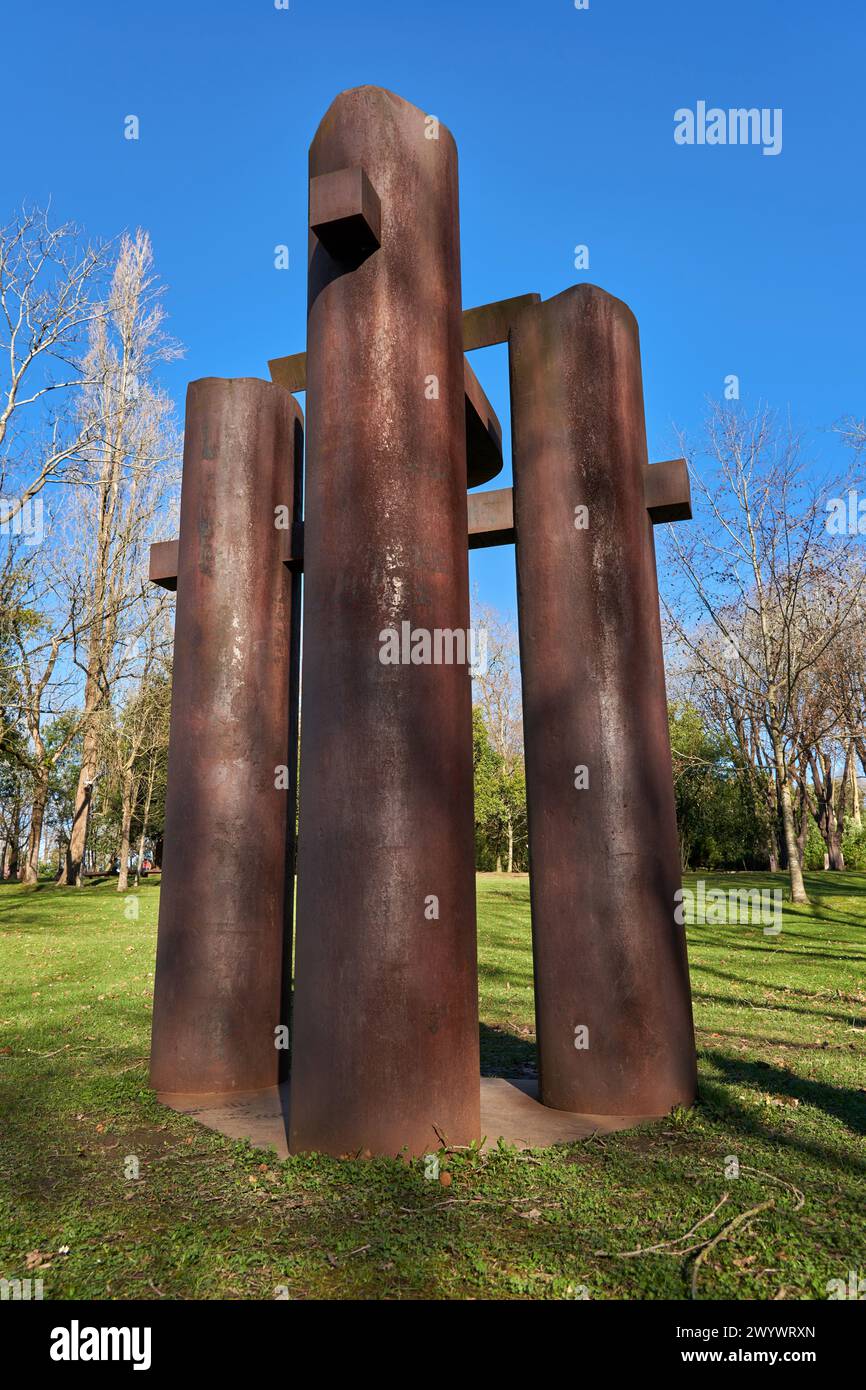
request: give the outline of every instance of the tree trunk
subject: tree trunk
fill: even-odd
[[[26,856],[21,881],[27,884],[37,884],[38,878],[39,856],[43,824],[48,795],[48,774],[41,770],[36,774],[31,811],[31,819]]]
[[[10,815],[9,828],[3,858],[3,881],[16,881],[18,877],[20,830],[20,803],[16,800],[13,805]]]
[[[133,808],[138,788],[138,780],[133,777],[131,770],[126,769],[123,774],[122,795],[122,813],[119,858],[119,872],[117,886],[117,893],[125,893],[128,888],[128,871],[130,852],[130,834]]]
[[[810,762],[812,769],[817,805],[816,820],[827,850],[827,862],[825,866],[834,871],[844,870],[844,857],[841,845],[841,833],[835,803],[835,784],[832,771],[832,764],[829,754],[821,753],[818,757],[812,756]]]
[[[771,823],[768,829],[766,849],[769,865],[770,872],[774,873],[779,871],[779,847],[777,829],[776,823]],[[774,796],[773,801],[773,812],[776,812],[776,799]]]
[[[136,887],[140,884],[142,860],[143,860],[147,826],[155,778],[156,764],[152,762],[148,780],[146,796],[142,816],[142,823],[138,849],[136,875]]]
[[[860,817],[860,789],[858,785],[858,773],[856,773],[856,761],[853,749],[853,738],[845,751],[845,764],[840,783],[840,807],[838,811],[837,819],[841,824],[845,824],[845,803],[851,793],[851,818],[858,830],[862,824]]]
[[[800,822],[796,838],[799,863],[803,867],[805,854],[805,848],[808,837],[810,814],[810,809],[808,797],[805,786],[805,775],[801,784],[800,801]]]
[[[96,732],[91,726],[85,729],[82,764],[77,785],[73,818],[66,865],[59,881],[81,887],[83,865],[92,795],[92,790],[97,768]]]
[[[844,853],[841,840],[841,834],[837,823],[829,829],[828,854],[828,863],[831,871],[845,871]]]
[[[799,858],[789,777],[784,758],[782,733],[772,722],[769,729],[773,753],[777,787],[782,818],[784,840],[788,861],[788,869],[790,877],[792,902],[808,904],[809,900],[804,886],[801,862]]]

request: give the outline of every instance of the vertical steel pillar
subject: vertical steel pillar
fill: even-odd
[[[465,429],[456,148],[450,132],[392,93],[366,86],[341,94],[327,111],[310,149],[310,246],[307,369],[308,458],[304,550],[304,636],[297,934],[289,1143],[292,1151],[423,1153],[441,1142],[469,1143],[480,1131],[472,794],[471,683],[466,664],[383,664],[383,632],[467,629],[469,624]]]
[[[296,401],[279,386],[255,379],[227,380],[209,378],[193,382],[188,389],[177,580],[178,591],[164,856],[155,987],[151,1068],[151,1085],[163,1092],[220,1092],[261,1089],[277,1082],[281,1054],[275,1046],[275,1026],[288,1022],[280,1006],[286,962],[286,902],[291,910],[294,809],[289,788],[294,784],[296,748],[290,747],[293,579],[283,562],[286,545],[278,522],[292,519],[302,447],[302,416]]]
[[[515,520],[529,826],[530,872],[541,1100],[554,1108],[595,1114],[660,1114],[694,1099],[696,1082],[694,1041],[684,932],[673,919],[680,874],[652,525],[645,499],[646,444],[637,322],[623,303],[591,285],[580,285],[518,314],[510,338]]]

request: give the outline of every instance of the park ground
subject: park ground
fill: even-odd
[[[45,1298],[145,1299],[372,1298],[824,1299],[830,1280],[866,1275],[863,1033],[866,1028],[866,874],[809,874],[810,907],[785,905],[782,934],[768,938],[760,925],[688,927],[700,1071],[700,1104],[648,1127],[545,1151],[499,1150],[442,1155],[445,1182],[425,1179],[423,1162],[296,1157],[283,1162],[160,1107],[146,1085],[159,885],[147,880],[136,894],[137,910],[106,880],[77,889],[0,887],[0,1277],[42,1279]],[[478,878],[482,1068],[487,1074],[526,1076],[535,1067],[528,880],[484,874]],[[781,888],[781,876],[704,876],[708,886]]]

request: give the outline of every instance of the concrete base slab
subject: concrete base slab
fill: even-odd
[[[481,1106],[482,1134],[486,1136],[486,1146],[495,1145],[499,1137],[519,1148],[536,1148],[585,1139],[596,1133],[605,1134],[635,1127],[663,1117],[657,1116],[640,1116],[634,1117],[582,1114],[557,1110],[541,1104],[538,1100],[538,1080],[515,1080],[491,1077],[481,1077]]]
[[[606,1134],[634,1127],[662,1117],[656,1116],[623,1117],[580,1114],[555,1110],[540,1104],[537,1099],[538,1081],[481,1077],[481,1116],[485,1147],[494,1146],[499,1138],[520,1148],[536,1148],[578,1141],[595,1133]],[[289,1088],[288,1083],[257,1092],[195,1095],[159,1093],[161,1103],[230,1138],[247,1140],[256,1147],[274,1150],[278,1158],[288,1157],[287,1132]]]

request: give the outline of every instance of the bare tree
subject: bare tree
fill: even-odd
[[[154,380],[155,365],[180,355],[180,348],[163,333],[162,290],[154,274],[149,235],[139,230],[134,237],[122,237],[105,311],[92,325],[82,412],[90,440],[74,488],[80,542],[70,572],[70,586],[80,585],[84,596],[85,622],[75,641],[75,658],[85,675],[83,750],[66,866],[61,881],[80,885],[94,780],[98,770],[98,714],[110,700],[112,687],[135,662],[139,643],[153,616],[144,598],[147,590],[147,547],[169,486],[174,482],[179,446],[173,422],[173,405]]]
[[[46,210],[26,207],[0,230],[0,494],[3,500],[3,519],[8,525],[49,482],[60,479],[94,439],[94,421],[77,417],[74,408],[78,391],[89,379],[84,355],[91,330],[103,311],[94,293],[107,262],[108,248],[83,242],[78,227],[68,222],[52,228]]]
[[[825,490],[808,484],[799,440],[790,428],[780,430],[771,412],[760,407],[752,414],[714,404],[707,427],[708,470],[700,467],[694,451],[686,449],[699,513],[695,524],[685,531],[668,528],[668,549],[688,589],[666,605],[676,638],[709,675],[738,689],[753,721],[765,730],[776,786],[794,902],[806,902],[792,792],[792,750],[797,731],[793,727],[804,678],[819,665],[834,642],[839,639],[859,601],[866,573],[854,553],[855,537],[828,534]],[[723,641],[719,646],[702,641],[701,615],[714,626]]]
[[[29,832],[20,881],[34,885],[38,879],[39,856],[52,772],[72,745],[81,728],[82,720],[74,705],[75,677],[64,664],[63,655],[71,641],[76,618],[74,606],[65,608],[58,602],[58,586],[49,566],[45,568],[32,557],[28,584],[10,620],[10,635],[17,659],[8,672],[8,698],[16,724],[20,721],[28,737],[10,744],[9,751],[17,767],[26,774],[30,798]],[[59,737],[49,739],[45,728],[61,715],[65,715]]]
[[[144,655],[138,672],[122,708],[114,720],[107,721],[104,760],[116,779],[119,788],[121,809],[120,826],[118,892],[125,892],[128,888],[132,822],[141,791],[144,787],[144,801],[139,849],[139,868],[147,829],[147,822],[155,781],[161,758],[167,751],[168,740],[170,676],[168,664],[170,641],[165,615],[165,597],[161,591],[153,606],[152,619],[144,639]]]

